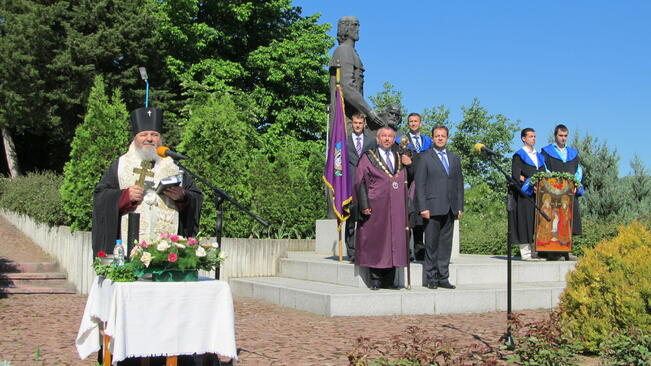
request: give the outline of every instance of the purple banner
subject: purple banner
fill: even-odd
[[[335,114],[329,140],[328,153],[323,179],[331,192],[332,205],[337,216],[339,225],[343,221],[347,220],[350,215],[349,210],[349,206],[352,200],[352,177],[349,177],[348,166],[347,132],[345,123],[343,98],[340,86],[337,86],[335,96],[336,100],[335,107]]]

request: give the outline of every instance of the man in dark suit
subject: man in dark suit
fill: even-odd
[[[360,158],[367,150],[371,150],[377,146],[376,140],[365,133],[366,121],[366,116],[361,113],[356,113],[351,116],[352,124],[352,131],[348,137],[347,146],[348,144],[348,159],[349,169],[348,176],[352,181],[355,176],[357,166]],[[356,224],[358,217],[356,205],[351,205],[350,212],[350,218],[346,221],[345,234],[345,239],[348,257],[351,262],[354,262],[355,252],[355,236]]]
[[[438,287],[454,289],[454,285],[449,282],[449,265],[452,248],[452,241],[454,220],[460,218],[463,210],[464,194],[464,185],[460,159],[458,155],[446,149],[449,131],[446,126],[435,126],[432,132],[434,148],[420,154],[416,166],[415,180],[416,184],[416,208],[425,222],[425,255],[424,270],[426,274],[427,287],[434,290]]]

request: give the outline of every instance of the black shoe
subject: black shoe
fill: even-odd
[[[380,288],[378,286],[372,285],[368,288],[371,290],[376,291],[374,290],[379,290]]]
[[[456,286],[452,284],[447,280],[443,280],[445,281],[439,281],[438,283],[438,287],[449,289],[455,289],[456,287]]]
[[[438,287],[437,283],[429,283],[426,287],[429,289],[437,289]]]

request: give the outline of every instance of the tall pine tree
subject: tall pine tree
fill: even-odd
[[[130,138],[127,108],[122,100],[120,89],[116,89],[110,99],[107,95],[104,81],[101,76],[97,76],[88,99],[88,110],[83,123],[76,128],[71,148],[70,159],[64,166],[64,182],[60,190],[66,214],[70,225],[73,230],[90,230],[92,221],[92,207],[94,187],[113,160],[125,152]]]

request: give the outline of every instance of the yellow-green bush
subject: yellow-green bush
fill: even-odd
[[[651,331],[651,232],[636,221],[625,227],[620,227],[618,236],[601,242],[592,249],[587,249],[584,256],[578,262],[575,270],[569,274],[567,288],[561,296],[560,307],[563,314],[563,327],[586,351],[597,352],[601,344],[611,333],[633,328],[639,329],[644,333]]]

